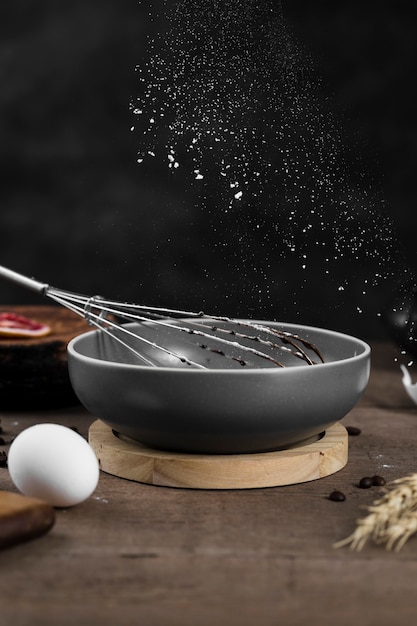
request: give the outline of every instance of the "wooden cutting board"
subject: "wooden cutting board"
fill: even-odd
[[[315,480],[339,471],[346,465],[348,457],[348,437],[346,429],[339,423],[334,424],[318,440],[285,450],[254,454],[216,455],[176,453],[149,448],[125,437],[118,437],[103,421],[97,420],[91,425],[89,432],[89,441],[95,452],[102,470],[108,473],[119,477],[153,485],[202,489],[245,489],[287,485]]]
[[[60,306],[48,305],[0,305],[0,312],[8,312],[22,315],[50,326],[51,332],[47,336],[26,338],[0,335],[0,403],[3,410],[49,408],[79,404],[70,384],[67,362],[67,344],[74,337],[91,329],[87,322],[76,314]]]
[[[6,491],[0,491],[0,550],[22,542],[27,541],[44,534],[51,529],[55,522],[55,510],[47,503],[37,499]]]

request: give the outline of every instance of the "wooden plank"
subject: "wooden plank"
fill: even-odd
[[[0,548],[6,548],[16,544],[33,539],[45,533],[51,529],[55,521],[55,513],[53,508],[47,503],[37,499],[10,492],[0,491]]]

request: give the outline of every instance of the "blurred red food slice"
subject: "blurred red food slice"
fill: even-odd
[[[18,314],[10,312],[0,312],[0,336],[15,337],[40,337],[48,335],[52,331],[49,325],[41,323]]]

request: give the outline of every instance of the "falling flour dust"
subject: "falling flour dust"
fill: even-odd
[[[338,123],[321,94],[313,63],[299,47],[286,22],[281,4],[275,0],[169,0],[164,3],[159,18],[165,25],[157,35],[149,38],[146,59],[136,67],[139,79],[138,95],[132,103],[134,122],[132,128],[138,139],[138,164],[163,163],[173,176],[181,177],[183,187],[190,190],[200,211],[209,212],[213,243],[237,269],[249,266],[258,283],[260,298],[275,296],[297,299],[297,292],[312,281],[310,269],[314,267],[316,282],[333,284],[334,306],[343,305],[343,294],[356,279],[354,309],[360,313],[368,291],[395,272],[396,245],[390,220],[384,215],[383,202],[378,193],[349,173]],[[346,273],[346,262],[350,263],[350,271]]]

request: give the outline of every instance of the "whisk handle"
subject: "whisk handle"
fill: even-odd
[[[47,290],[49,286],[48,284],[40,282],[32,278],[26,276],[0,265],[0,277],[4,278],[21,286],[40,293],[44,294]]]

